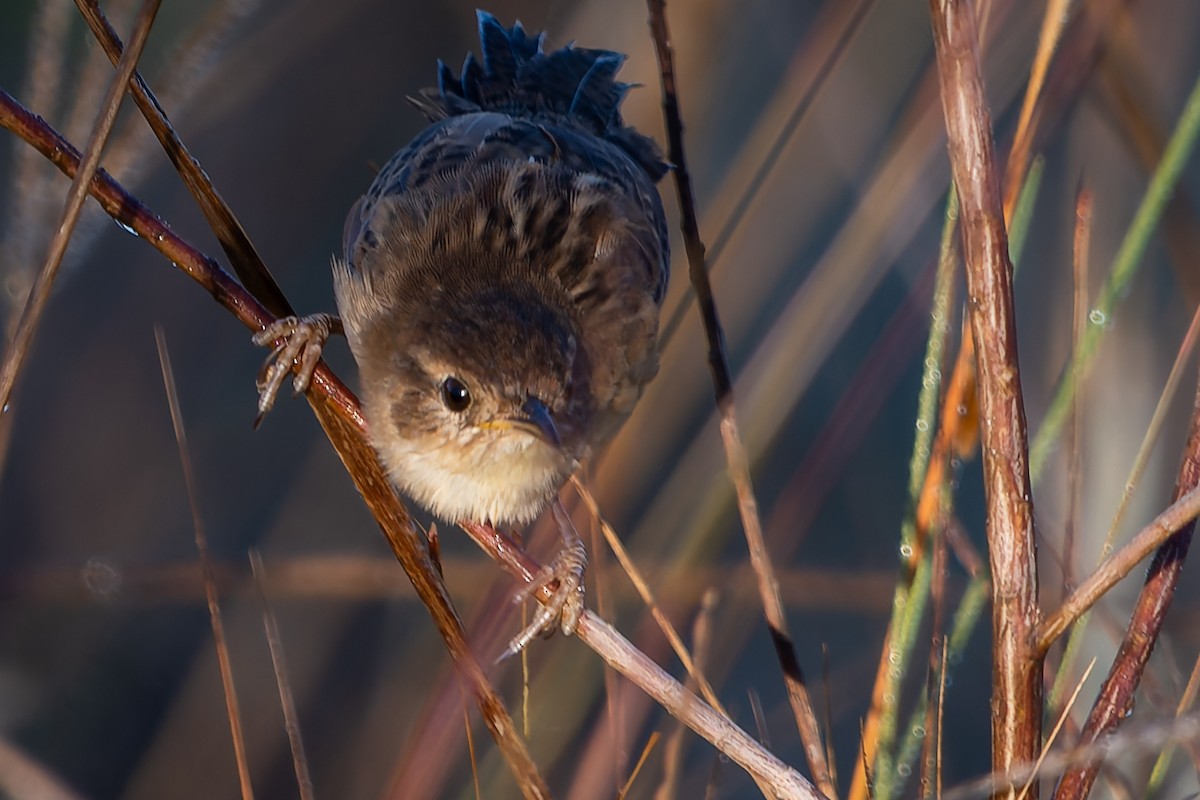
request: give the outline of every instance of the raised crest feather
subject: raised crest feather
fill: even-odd
[[[618,109],[632,85],[614,79],[626,57],[615,51],[574,47],[573,43],[548,53],[544,52],[544,32],[529,36],[519,22],[508,28],[484,10],[477,12],[482,56],[467,55],[459,76],[439,60],[437,87],[424,90],[412,101],[433,120],[483,111],[497,111],[517,117],[549,116],[562,124],[570,124],[614,143],[627,153],[657,182],[669,169],[654,141],[625,125]]]

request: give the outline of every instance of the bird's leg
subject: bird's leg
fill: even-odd
[[[302,317],[291,316],[279,319],[253,336],[253,342],[260,346],[274,345],[274,349],[264,363],[256,382],[259,393],[258,412],[255,422],[255,428],[271,408],[286,377],[298,360],[299,364],[293,383],[294,390],[297,395],[307,390],[313,373],[320,360],[324,344],[331,334],[343,332],[341,320],[333,315],[319,313]]]
[[[558,627],[567,635],[573,634],[584,611],[584,575],[587,564],[587,554],[582,540],[557,498],[551,506],[564,545],[551,563],[542,569],[538,576],[524,587],[516,599],[521,600],[557,581],[557,587],[548,601],[540,606],[533,621],[511,641],[499,661],[519,652],[534,638],[541,635],[551,635]]]

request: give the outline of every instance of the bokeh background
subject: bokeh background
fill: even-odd
[[[154,325],[165,329],[188,431],[200,516],[218,566],[226,631],[258,796],[296,797],[279,699],[246,555],[262,552],[318,798],[473,797],[469,727],[483,797],[514,797],[514,784],[457,684],[440,640],[303,401],[283,402],[254,433],[255,375],[265,355],[238,324],[152,249],[89,208],[4,426],[0,493],[0,774],[35,763],[59,781],[65,797],[236,798],[237,779],[187,499],[154,344]],[[891,601],[948,167],[925,3],[679,0],[669,6],[690,160],[758,495],[802,665],[829,718],[843,788],[852,769]],[[329,258],[339,250],[344,214],[386,159],[424,124],[404,97],[433,82],[438,57],[455,66],[477,44],[473,3],[358,0],[165,2],[140,68],[298,310],[332,310]],[[758,729],[781,758],[801,766],[801,751],[755,591],[724,467],[698,314],[684,307],[658,377],[627,427],[592,467],[591,486],[671,618],[686,632],[711,591],[707,674],[742,727]],[[1200,70],[1200,6],[1191,0],[1072,3],[1104,18],[1100,51],[1045,123],[1045,174],[1017,284],[1022,374],[1031,429],[1036,431],[1070,347],[1073,194],[1082,182],[1094,192],[1091,295],[1107,272],[1160,148]],[[1167,219],[1110,327],[1084,392],[1079,573],[1094,563],[1132,461],[1200,293],[1196,210],[1200,165],[1191,163]],[[673,733],[676,724],[575,641],[559,637],[530,647],[528,678],[514,659],[491,669],[516,716],[528,715],[530,747],[559,797],[612,798],[653,732]],[[0,84],[82,145],[111,72],[67,0],[6,0],[0,7]],[[628,52],[622,79],[645,84],[625,102],[626,120],[663,141],[658,83],[645,6],[636,0],[494,2],[489,11],[565,42]],[[7,133],[0,142],[0,270],[4,322],[10,326],[59,216],[67,182]],[[490,661],[522,623],[512,583],[458,531],[442,529],[446,578],[482,658]],[[220,252],[192,201],[129,107],[104,165],[184,236],[214,256]],[[989,632],[985,616],[948,687],[944,757],[947,786],[989,767]],[[1044,4],[995,0],[988,5],[986,75],[1002,153],[1011,138]],[[1186,577],[1138,708],[1147,720],[1171,713],[1198,649],[1196,592]],[[682,673],[611,557],[593,547],[591,602],[673,673]],[[1123,530],[1136,529],[1168,502],[1196,379],[1189,368]],[[1070,484],[1059,452],[1035,492],[1047,608],[1062,595],[1061,542]],[[688,733],[676,797],[756,797],[747,776]],[[1085,710],[1118,640],[1137,575],[1109,598],[1085,645],[1100,665],[1082,695]],[[977,461],[958,464],[956,510],[966,536],[983,552],[983,502]],[[662,782],[665,747],[659,744],[629,795],[651,798]],[[1194,766],[1177,759],[1164,798],[1198,790]],[[678,240],[666,320],[689,294]],[[1132,753],[1118,772],[1139,787],[1155,754]],[[343,343],[328,348],[329,363],[354,386],[354,366]],[[777,140],[779,156],[739,213],[739,203]],[[124,34],[136,3],[103,3]],[[537,530],[530,546],[547,555],[554,537]],[[965,573],[953,563],[948,586],[961,595]],[[662,185],[674,229],[674,188]]]

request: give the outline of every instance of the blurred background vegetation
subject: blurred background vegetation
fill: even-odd
[[[456,684],[441,642],[304,403],[282,402],[254,434],[254,378],[266,352],[168,262],[89,206],[0,439],[0,730],[5,750],[39,764],[82,797],[235,798],[237,779],[184,486],[154,346],[153,325],[165,328],[192,448],[201,516],[220,570],[226,628],[256,789],[261,797],[296,797],[278,695],[246,560],[248,547],[263,553],[318,797],[472,797],[469,721],[483,797],[513,796],[512,781]],[[820,703],[827,694],[842,787],[852,770],[892,598],[948,168],[925,3],[678,0],[669,6],[690,161],[762,512],[801,662]],[[164,3],[140,69],[300,312],[333,310],[329,265],[347,210],[385,160],[424,125],[405,97],[434,82],[436,58],[455,65],[477,44],[473,3],[364,0],[216,0]],[[762,736],[784,761],[803,763],[727,484],[698,317],[689,307],[664,353],[662,371],[623,433],[593,465],[592,488],[674,622],[688,631],[706,591],[715,591],[706,673],[741,726],[756,731],[752,704],[762,703]],[[1083,82],[1043,120],[1045,171],[1017,285],[1022,375],[1031,430],[1036,431],[1070,348],[1074,195],[1081,182],[1094,191],[1090,295],[1103,280],[1164,142],[1200,69],[1200,6],[1192,0],[1075,3],[1104,18],[1099,59],[1070,64]],[[1081,514],[1074,573],[1093,566],[1132,461],[1200,292],[1200,247],[1193,199],[1200,190],[1200,165],[1193,162],[1133,285],[1114,318],[1082,395]],[[491,670],[516,715],[528,714],[530,748],[559,796],[612,798],[653,731],[673,732],[676,724],[575,641],[559,637],[530,647],[527,703],[518,659]],[[111,72],[68,0],[7,0],[0,8],[0,85],[82,145]],[[663,141],[658,82],[644,7],[638,0],[494,0],[487,10],[564,42],[628,52],[622,79],[644,84],[624,105],[627,121]],[[0,147],[0,303],[10,326],[59,216],[68,182],[9,135]],[[490,661],[522,623],[510,581],[457,530],[441,531],[446,578],[482,659]],[[214,256],[221,251],[129,102],[104,166],[184,236]],[[947,785],[988,769],[990,668],[986,613],[947,688],[944,758]],[[994,0],[987,15],[985,68],[1001,152],[1007,152],[1044,4]],[[1172,713],[1200,644],[1197,591],[1185,582],[1143,687],[1140,716]],[[590,598],[642,649],[681,674],[613,559],[593,546]],[[1061,539],[1071,489],[1060,451],[1035,489],[1046,607],[1062,597]],[[1190,407],[1189,371],[1123,529],[1135,529],[1168,503]],[[749,778],[687,734],[677,797],[755,797]],[[1081,699],[1084,714],[1122,631],[1136,576],[1106,600],[1084,646],[1100,663]],[[956,518],[977,550],[985,550],[978,461],[956,464]],[[651,798],[661,783],[666,747],[659,745],[630,793]],[[1196,768],[1178,759],[1162,797],[1197,792]],[[732,226],[739,199],[781,135],[779,157]],[[1154,754],[1134,754],[1115,765],[1136,787],[1143,784]],[[689,293],[679,242],[666,320]],[[326,357],[354,385],[349,351],[336,341]],[[135,2],[102,4],[125,35]],[[790,120],[826,60],[832,67],[801,114]],[[947,586],[957,599],[967,580],[955,562]],[[925,678],[919,655],[902,706]],[[554,536],[538,530],[531,547],[546,554]],[[673,220],[675,191],[662,184]]]

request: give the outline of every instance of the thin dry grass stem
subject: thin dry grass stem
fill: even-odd
[[[932,616],[930,638],[930,648],[927,669],[926,691],[930,697],[940,676],[939,669],[946,646],[945,625],[948,548],[945,536],[939,533],[946,527],[945,503],[936,528],[932,547],[931,584]],[[929,734],[934,730],[936,716],[940,710],[935,702],[927,702],[925,725],[926,735],[922,743],[920,797],[929,797],[932,785],[936,782],[934,757],[935,737]]]
[[[265,585],[266,570],[258,549],[253,549],[248,553],[256,593],[263,617],[263,627],[271,658],[295,774],[297,781],[298,793],[301,800],[314,800],[314,790],[300,725],[299,715],[291,685],[284,648],[276,616],[270,602]]]
[[[365,438],[365,422],[355,397],[324,364],[319,364],[306,398],[421,600],[430,611],[452,657],[480,705],[482,716],[527,798],[550,796],[511,720],[469,647],[463,629],[423,542]],[[578,638],[743,768],[767,781],[781,798],[818,798],[818,794],[803,777],[762,748],[735,725],[691,694],[603,621],[588,612],[580,623]],[[102,170],[91,180],[90,191],[108,213],[155,247],[250,330],[260,330],[275,318],[213,260],[188,244]],[[80,160],[76,150],[51,128],[0,89],[0,125],[25,139],[64,173],[74,176]],[[509,572],[528,584],[540,571],[540,565],[493,528],[465,523],[464,530]],[[548,600],[550,586],[537,596]]]
[[[204,579],[205,594],[213,636],[238,774],[242,800],[252,800],[254,795],[250,775],[241,715],[222,618],[220,605],[206,536],[202,523],[189,448],[175,381],[164,333],[161,327],[155,326],[155,336],[161,370],[169,407],[193,525],[195,543]]]
[[[624,704],[618,702],[619,681],[616,673],[606,665],[603,671],[604,691],[606,714],[611,735],[610,743],[613,757],[614,785],[619,781],[627,766],[627,749],[624,745]],[[594,515],[591,524],[591,545],[590,550],[591,562],[588,573],[592,580],[597,611],[602,618],[613,619],[614,614],[611,588],[607,579],[606,549],[602,545],[602,527],[598,518]]]
[[[1200,489],[1192,488],[1140,530],[1127,544],[1104,561],[1075,589],[1055,612],[1049,614],[1037,630],[1037,644],[1043,652],[1076,620],[1157,548],[1200,516]]]
[[[826,731],[833,731],[833,714],[831,696],[832,696],[830,676],[830,654],[828,644],[822,643],[821,653],[822,663],[823,714],[822,719]],[[826,737],[826,759],[830,769],[832,782],[836,786],[838,782],[837,763],[833,741],[833,737]]]
[[[243,284],[275,316],[287,316],[294,313],[282,291],[260,257],[242,226],[213,185],[199,163],[189,152],[172,126],[163,109],[140,74],[135,74],[129,89],[136,104],[178,172],[185,185],[193,196]],[[96,39],[110,60],[115,62],[123,52],[121,42],[94,0],[74,0]]]
[[[1040,618],[1035,534],[1028,463],[1028,439],[1021,391],[1012,290],[1012,271],[988,108],[980,74],[978,44],[972,6],[962,0],[931,0],[934,36],[952,169],[960,200],[964,259],[966,264],[970,317],[978,367],[985,492],[987,499],[987,532],[993,584],[993,685],[992,754],[995,771],[1006,771],[1035,757],[1041,740],[1041,660],[1032,637]],[[1001,794],[1010,797],[1014,789],[1008,786]]]
[[[760,695],[751,686],[747,693],[759,740],[766,747],[770,748],[771,745],[769,731]]]
[[[1070,712],[1096,664],[1096,659],[1094,656],[1080,677],[1043,746],[1031,774],[1023,786],[1016,800],[1025,800],[1033,783],[1040,771],[1043,764],[1063,727],[1069,719]]]
[[[127,55],[121,58],[84,149],[81,165],[72,182],[63,212],[44,264],[34,280],[16,329],[8,346],[0,372],[0,414],[8,406],[18,376],[30,348],[75,225],[79,218],[91,179],[99,167],[100,157],[113,125],[129,78],[133,73],[162,0],[145,0],[139,13]]]
[[[664,747],[663,762],[663,774],[660,784],[654,795],[655,800],[672,800],[676,797],[686,749],[685,744],[686,728],[681,724],[677,724]],[[692,626],[692,640],[695,653],[695,665],[697,673],[702,674],[708,659],[713,638],[713,615],[717,606],[719,594],[715,588],[709,587],[703,594],[698,612]],[[687,687],[694,690],[696,684],[694,679],[689,675]]]
[[[986,565],[983,558],[964,530],[960,521],[955,518],[950,518],[947,522],[944,534],[959,563],[971,578],[975,578],[984,574],[986,570]]]
[[[659,65],[668,142],[668,159],[674,166],[673,175],[679,201],[682,228],[689,266],[689,275],[702,319],[708,346],[708,360],[720,416],[720,428],[728,467],[735,489],[738,507],[767,622],[782,670],[788,697],[815,783],[827,797],[836,798],[836,792],[825,759],[823,742],[787,623],[777,581],[763,535],[747,457],[738,430],[732,383],[720,322],[706,266],[684,146],[682,121],[664,0],[648,0],[651,33]]]
[[[599,526],[606,541],[645,605],[687,673],[690,681],[695,683],[703,697],[719,712],[728,716],[708,681],[702,673],[673,625],[661,609],[643,575],[631,558],[623,543],[612,528],[602,516],[597,503],[587,488],[578,477],[572,477],[572,483],[590,513]]]
[[[1150,461],[1150,457],[1165,424],[1168,412],[1190,363],[1200,336],[1200,306],[1198,306],[1181,343],[1149,424],[1122,490],[1121,498],[1101,548],[1101,557],[1111,553],[1116,534],[1123,523],[1134,493]]]
[[[83,796],[75,792],[59,778],[6,738],[0,738],[0,792],[4,797],[19,800],[26,798],[41,800],[84,800]]]
[[[603,536],[644,603],[675,654],[683,665],[688,675],[689,687],[694,685],[716,712],[728,718],[728,714],[700,668],[696,664],[675,628],[661,609],[650,590],[649,585],[630,557],[621,540],[602,516],[597,503],[585,485],[577,476],[572,476],[572,483],[595,522],[600,526]],[[769,796],[769,788],[760,782],[758,787]],[[757,783],[759,777],[754,776]],[[769,744],[763,746],[769,749]]]
[[[430,612],[457,669],[467,682],[480,709],[481,715],[524,797],[532,800],[550,797],[549,789],[505,707],[471,648],[462,623],[453,605],[439,571],[431,559],[425,541],[415,529],[407,510],[400,501],[367,440],[361,414],[347,415],[334,395],[310,389],[307,396],[319,421],[420,598]]]
[[[874,748],[868,744],[869,740],[867,733],[866,721],[860,721],[859,754],[857,769],[854,778],[855,783],[851,788],[851,799],[855,798],[858,787],[862,787],[861,791],[864,798],[875,798],[874,778],[872,771]]]
[[[660,731],[654,731],[650,735],[632,771],[625,782],[622,786],[617,795],[617,800],[623,800],[628,794],[650,755],[661,737]]]
[[[1076,393],[1073,399],[1072,422],[1065,445],[1068,456],[1067,483],[1069,490],[1069,502],[1064,527],[1061,560],[1063,589],[1064,593],[1074,587],[1076,577],[1074,573],[1075,545],[1082,498],[1081,456],[1083,437],[1082,393]],[[1073,246],[1073,305],[1072,352],[1078,352],[1088,318],[1089,301],[1088,296],[1089,277],[1088,260],[1093,199],[1091,192],[1081,183],[1076,192]],[[1078,374],[1077,381],[1083,377]]]
[[[1154,539],[1157,548],[1135,604],[1122,642],[1080,735],[1081,742],[1088,743],[1113,733],[1132,711],[1136,691],[1173,599],[1191,543],[1197,509],[1180,525],[1162,519],[1187,499],[1200,494],[1200,401],[1200,384],[1198,384],[1188,438],[1185,445],[1174,491],[1175,503],[1159,517],[1159,529],[1141,532],[1108,562],[1113,561],[1137,543],[1144,545]],[[1082,800],[1090,793],[1100,766],[1099,761],[1079,762],[1063,776],[1055,793],[1056,800]],[[1093,583],[1094,574],[1079,589]],[[1044,648],[1045,637],[1039,637]]]
[[[963,336],[943,401],[937,435],[919,500],[916,517],[920,543],[940,505],[939,496],[947,482],[948,460],[951,454],[963,459],[973,454],[978,442],[978,396],[974,341],[970,327],[964,325]],[[1021,107],[1031,111],[1022,115],[1009,157],[1006,184],[1008,188],[1003,208],[1005,223],[1010,223],[1020,198],[1020,193],[1029,164],[1036,120],[1032,112],[1044,84],[1045,68],[1062,32],[1050,17],[1048,7],[1039,40],[1038,62],[1045,62],[1042,68],[1035,70],[1027,87]],[[909,571],[914,569],[920,551],[917,547],[909,561]],[[980,13],[989,13],[992,6],[989,2]],[[980,23],[981,30],[985,25],[985,20]]]
[[[1032,153],[1033,135],[1036,129],[1035,112],[1042,94],[1050,64],[1069,18],[1070,0],[1048,0],[1039,34],[1038,44],[1025,94],[1023,99],[1004,183],[1004,207],[1008,209],[1015,208]]]
[[[757,780],[766,783],[772,794],[780,798],[801,798],[816,800],[823,796],[797,772],[773,756],[727,717],[717,712],[700,698],[687,691],[648,657],[632,646],[613,628],[590,611],[585,611],[576,635],[616,669],[645,691],[671,714],[714,745],[731,760],[740,765]]]
[[[177,114],[186,108],[215,66],[233,27],[258,6],[258,0],[215,0],[208,9],[205,17],[189,29],[186,39],[173,47],[169,63],[165,65],[160,79],[159,108],[174,108]],[[137,119],[129,118],[115,128],[105,155],[105,165],[110,174],[119,176],[125,186],[134,187],[140,182],[146,169],[151,163],[146,146],[154,131]],[[85,251],[104,228],[102,224],[103,215],[84,213],[73,238],[73,246],[77,252]],[[92,76],[104,74],[103,64],[107,58],[103,48],[89,48],[86,67],[79,71],[78,85],[89,86]],[[125,12],[112,3],[106,3],[107,16],[111,19],[124,16]],[[75,107],[79,107],[88,90],[81,88],[72,102]],[[73,138],[76,128],[69,120],[63,131]],[[99,88],[90,93],[98,96]]]
[[[934,766],[935,784],[935,798],[941,798],[943,793],[943,769],[944,721],[946,680],[948,657],[948,641],[943,637],[940,667],[938,677],[937,717],[935,739],[935,762]]]
[[[470,721],[469,713],[465,703],[463,709],[463,718],[465,737],[468,749],[469,760],[471,767],[472,783],[476,800],[481,800],[482,796],[479,775],[478,763]]]

